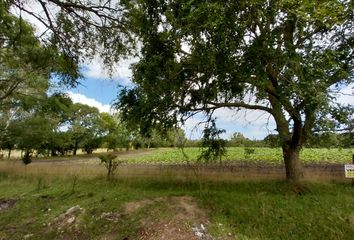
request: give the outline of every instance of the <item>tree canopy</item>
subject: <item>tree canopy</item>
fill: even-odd
[[[63,53],[54,45],[50,43],[46,44],[40,41],[35,35],[33,27],[27,22],[20,18],[15,16],[9,12],[8,7],[3,0],[0,4],[0,22],[1,26],[0,33],[0,106],[4,108],[8,105],[7,107],[12,107],[20,100],[27,97],[34,97],[43,94],[49,87],[49,80],[53,75],[63,83],[72,86],[76,84],[80,76],[78,66],[73,59]]]
[[[133,68],[133,81],[136,85],[131,89],[125,89],[120,95],[119,104],[125,118],[140,125],[141,129],[156,125],[169,127],[175,125],[178,120],[184,120],[199,111],[211,116],[217,108],[262,110],[273,116],[282,145],[287,178],[296,181],[301,177],[301,168],[299,158],[299,151],[316,128],[320,132],[323,126],[330,128],[341,127],[348,122],[353,111],[353,106],[342,106],[336,103],[332,93],[353,83],[354,51],[354,6],[352,1],[294,1],[290,0],[212,1],[192,1],[137,0],[124,3],[128,11],[132,30],[141,42],[140,60]]]
[[[134,38],[130,36],[129,29],[125,22],[125,10],[119,0],[21,0],[4,0],[5,5],[16,10],[20,14],[29,16],[40,24],[45,30],[39,37],[41,41],[53,44],[58,50],[77,64],[88,58],[91,58],[97,55],[103,59],[107,67],[111,67],[115,63],[131,48],[128,47],[134,45]]]

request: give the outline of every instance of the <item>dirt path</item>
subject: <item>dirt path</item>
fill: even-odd
[[[103,154],[108,154],[106,153],[94,153],[96,154],[70,156],[60,157],[62,156],[57,157],[41,158],[37,158],[33,159],[32,163],[66,163],[64,164],[71,163],[92,163],[92,161],[97,161],[100,159],[97,157]],[[142,150],[121,151],[114,153],[118,156],[122,158],[122,159],[127,158],[137,157],[152,153],[158,150],[154,149],[144,149]]]

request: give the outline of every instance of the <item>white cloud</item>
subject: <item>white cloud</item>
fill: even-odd
[[[205,126],[205,124],[201,124],[201,121],[203,121],[203,119],[202,115],[198,115],[187,119],[187,120],[182,127],[182,128],[185,132],[188,139],[199,139],[201,138],[203,134],[203,130]]]
[[[93,60],[84,64],[84,72],[83,70],[84,77],[88,78],[92,78],[100,80],[109,80],[120,81],[122,85],[123,84],[126,85],[130,84],[130,80],[132,76],[132,72],[130,68],[131,64],[132,64],[138,61],[138,59],[136,58],[130,58],[122,60],[118,63],[113,65],[113,72],[111,73],[106,69],[105,69],[103,61],[99,57],[95,57]]]
[[[275,123],[273,119],[269,114],[265,114],[263,111],[247,110],[243,109],[239,111],[232,109],[223,108],[215,111],[213,116],[217,118],[216,124],[219,129],[224,129],[227,131],[221,135],[224,139],[229,139],[234,132],[240,132],[246,137],[250,139],[262,139],[269,134],[274,134],[276,129]],[[201,124],[199,123],[205,121],[203,114],[198,114],[193,117],[187,120],[182,128],[184,129],[187,135],[187,138],[193,139],[197,139],[202,137],[205,124]]]
[[[88,98],[88,97],[82,94],[78,93],[74,93],[70,91],[67,92],[67,93],[74,103],[79,103],[88,105],[94,107],[99,108],[97,109],[101,112],[112,112],[111,106],[107,104],[103,104],[92,98]]]
[[[31,23],[31,25],[36,28],[35,29],[37,34],[40,35],[46,31],[47,29],[44,24],[39,21],[38,19],[31,15],[26,12],[22,11],[15,7],[11,7],[11,12],[15,15],[19,17],[21,16],[22,18]],[[24,8],[25,8],[29,11],[38,16],[44,16],[44,12],[39,2],[35,1],[31,1],[30,3],[26,2],[22,3]]]
[[[348,105],[348,104],[354,106],[354,84],[350,84],[346,86],[340,89],[341,90],[337,93],[335,93],[332,95],[336,97],[336,102],[339,103],[343,104]]]

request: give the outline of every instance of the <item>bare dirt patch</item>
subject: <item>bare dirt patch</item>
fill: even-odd
[[[57,217],[51,222],[47,224],[47,231],[55,231],[59,233],[59,237],[56,239],[85,239],[85,235],[81,232],[80,228],[80,224],[77,218],[80,214],[84,212],[84,209],[80,208],[81,207],[77,205],[72,207],[68,209]]]
[[[154,203],[155,201],[156,203],[157,199],[153,200],[147,199],[143,199],[145,200],[134,201],[126,203],[123,208],[124,208],[125,213],[130,215],[131,214],[142,208]]]
[[[142,240],[176,240],[183,240],[187,239],[194,240],[198,240],[198,237],[194,235],[192,231],[185,226],[180,223],[173,220],[169,221],[166,221],[157,223],[150,226],[149,229],[146,229],[141,232],[141,236],[137,239]]]
[[[137,239],[142,240],[183,240],[187,239],[192,240],[209,240],[213,239],[207,232],[207,227],[211,224],[205,211],[199,208],[197,203],[194,198],[187,196],[179,196],[177,197],[159,198],[152,200],[145,200],[136,202],[132,202],[126,205],[126,211],[133,212],[154,203],[159,203],[163,208],[162,210],[167,217],[160,219],[154,219],[153,215],[150,219],[144,219],[142,224],[143,226]],[[199,230],[201,225],[203,229]]]
[[[17,201],[18,200],[12,199],[0,199],[0,211],[8,209],[14,206]]]

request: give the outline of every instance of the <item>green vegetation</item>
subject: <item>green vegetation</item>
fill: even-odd
[[[29,175],[15,176],[10,174],[0,173],[0,201],[11,199],[15,201],[13,206],[0,210],[0,239],[22,239],[27,235],[31,239],[101,239],[110,235],[110,239],[138,239],[139,235],[160,225],[154,223],[166,223],[171,220],[176,212],[169,206],[174,197],[189,196],[197,201],[197,207],[206,213],[209,223],[207,227],[209,234],[225,239],[352,239],[354,232],[354,209],[352,204],[354,200],[353,190],[350,185],[334,184],[304,183],[300,196],[298,190],[299,186],[280,181],[225,183],[204,183],[203,191],[199,193],[199,185],[192,181],[182,181],[166,179],[159,177],[150,180],[126,178],[118,178],[114,181],[108,182],[102,177],[97,178],[77,177],[46,177],[38,175]],[[70,225],[68,216],[62,219],[58,217],[74,206],[80,206],[72,216],[76,216]],[[127,210],[127,203],[136,208]],[[199,219],[199,224],[207,219]],[[184,213],[179,209],[179,214]]]
[[[256,163],[259,162],[273,164],[282,164],[282,150],[279,148],[252,148],[255,152],[247,154],[247,148],[235,147],[227,148],[226,154],[222,158],[222,162],[233,161],[247,161]],[[354,154],[354,149],[306,149],[301,150],[300,159],[305,163],[317,163],[321,162],[328,163],[337,163],[342,164],[351,162],[352,154]],[[174,148],[162,148],[155,151],[148,152],[140,156],[135,156],[127,159],[129,163],[151,163],[174,164],[185,164],[187,159],[186,159],[181,150]],[[187,156],[189,161],[193,162],[198,159],[201,150],[198,148],[185,148],[184,151]]]

